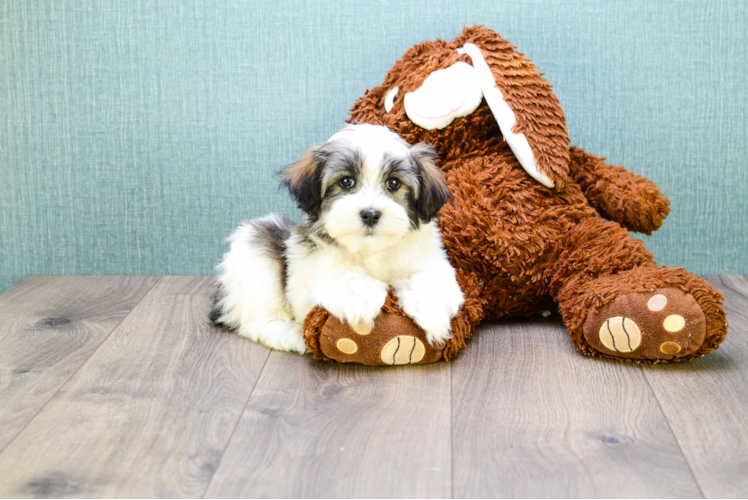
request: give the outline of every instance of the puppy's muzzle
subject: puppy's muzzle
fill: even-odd
[[[361,210],[360,215],[362,220],[365,226],[370,227],[375,226],[378,222],[381,216],[381,211],[371,208]]]

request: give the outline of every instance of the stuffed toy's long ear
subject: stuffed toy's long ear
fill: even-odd
[[[569,176],[569,142],[564,115],[557,97],[553,94],[551,85],[541,76],[535,65],[506,40],[490,29],[480,26],[475,26],[464,30],[454,43],[458,51],[469,56],[479,78],[483,96],[497,120],[503,136],[524,169],[534,178],[546,186],[560,188]]]

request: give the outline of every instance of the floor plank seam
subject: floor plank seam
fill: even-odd
[[[242,419],[248,405],[252,397],[260,379],[263,373],[268,360],[273,351],[269,350],[246,401],[241,411],[234,427],[228,439],[211,477],[203,493],[199,498],[205,498],[205,496],[209,490],[212,483],[213,479],[220,468],[222,461],[238,427]]]
[[[48,405],[70,381],[90,360],[108,340],[114,332],[118,330],[123,323],[151,292],[156,285],[163,277],[159,276],[127,314],[123,316],[120,322],[116,324],[109,333],[82,363],[71,374],[38,410],[33,416],[0,451],[1,456]]]
[[[700,484],[686,455],[678,438],[673,430],[668,417],[664,410],[656,392],[652,386],[644,367],[638,367],[642,371],[645,380],[667,424],[669,430],[674,439],[693,479],[701,495],[705,499],[707,498]]]
[[[454,378],[453,373],[454,367],[454,363],[450,362],[450,419],[449,425],[450,433],[450,498],[455,499],[454,488],[454,419],[453,384]]]

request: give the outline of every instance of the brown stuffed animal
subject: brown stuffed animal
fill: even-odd
[[[655,363],[696,359],[716,349],[725,337],[727,326],[721,295],[706,282],[683,269],[657,266],[641,241],[633,238],[626,229],[649,234],[660,227],[669,210],[669,202],[651,181],[569,145],[564,115],[557,98],[532,62],[492,30],[479,26],[465,29],[453,42],[438,40],[416,44],[391,68],[382,84],[366,92],[352,107],[350,121],[385,125],[413,144],[426,141],[436,148],[453,197],[437,216],[444,243],[467,300],[452,324],[452,337],[445,346],[429,346],[422,331],[399,309],[391,293],[371,333],[363,337],[318,307],[305,320],[305,342],[317,358],[372,365],[422,363],[455,357],[481,320],[525,316],[557,304],[572,338],[583,353],[630,361]]]

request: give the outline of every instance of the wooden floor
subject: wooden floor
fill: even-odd
[[[207,319],[214,284],[210,277],[26,277],[0,296],[0,497],[49,497],[744,497],[748,495],[748,278],[712,277],[708,280],[725,295],[731,332],[720,350],[694,363],[642,366],[582,356],[575,350],[559,318],[483,324],[464,353],[455,361],[419,367],[373,368],[317,362],[309,357],[275,352],[210,326]]]

